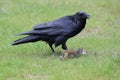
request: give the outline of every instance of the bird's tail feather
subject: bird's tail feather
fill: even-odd
[[[12,45],[16,45],[26,43],[31,42],[35,42],[39,40],[40,36],[34,36],[30,35],[30,36],[25,37],[21,39],[19,39],[13,42]]]

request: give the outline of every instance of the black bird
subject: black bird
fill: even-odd
[[[81,32],[84,28],[86,24],[86,19],[87,19],[91,16],[85,12],[79,11],[81,12],[78,12],[73,15],[65,16],[63,17],[50,22],[43,23],[33,27],[33,30],[19,34],[20,35],[27,35],[27,36],[21,39],[17,40],[12,43],[12,45],[16,45],[26,43],[40,41],[44,41],[48,43],[53,52],[55,52],[52,46],[54,43],[55,47],[56,47],[60,45],[62,45],[63,50],[64,49],[67,49],[66,42],[68,39],[76,35]]]

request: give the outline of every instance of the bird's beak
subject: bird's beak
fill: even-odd
[[[87,19],[90,19],[90,15],[88,14],[86,14]]]

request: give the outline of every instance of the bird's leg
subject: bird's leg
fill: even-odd
[[[62,43],[62,47],[65,51],[66,50],[68,49],[66,45],[66,42]]]
[[[53,49],[52,44],[49,43],[49,45],[53,53],[55,53],[55,50]]]

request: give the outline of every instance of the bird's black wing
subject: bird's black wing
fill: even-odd
[[[71,18],[67,16],[64,17],[63,17],[59,19],[49,22],[47,22],[37,25],[32,28],[35,30],[39,30],[51,28],[62,28],[63,27],[58,25],[60,25],[64,24],[63,25],[65,24],[63,22],[67,20],[69,20],[70,22]],[[57,26],[58,27],[56,27],[56,26]],[[65,28],[65,27],[64,26],[64,28]]]
[[[63,35],[63,36],[68,34],[76,30],[77,26],[78,27],[76,23],[75,23],[68,17],[64,18],[62,18],[54,21],[45,23],[35,26],[33,30],[31,31],[25,32],[20,34],[23,35],[34,35],[32,34],[37,35],[45,35],[52,36]]]

